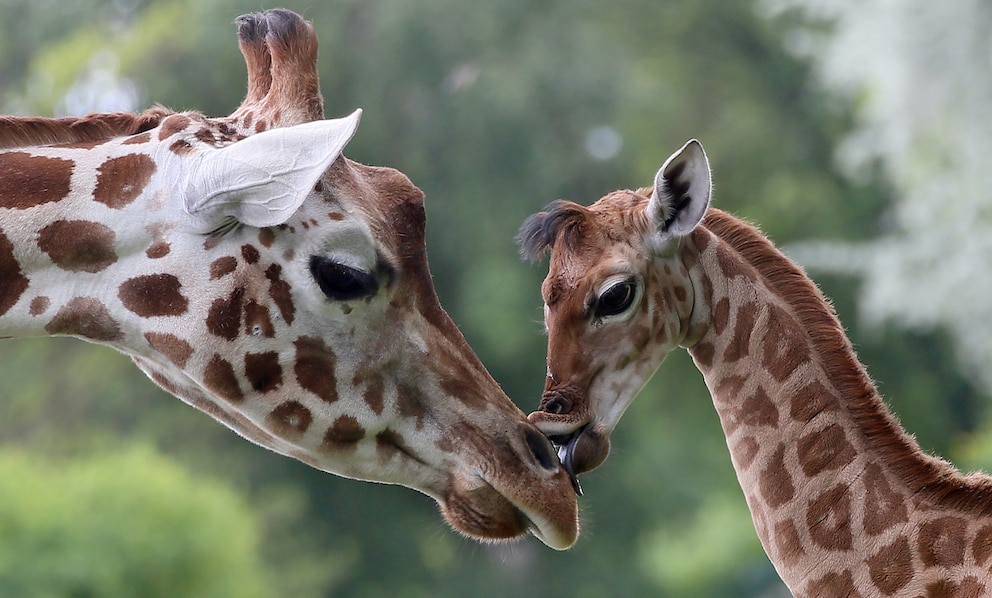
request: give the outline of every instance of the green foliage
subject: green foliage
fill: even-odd
[[[0,451],[0,583],[0,596],[64,597],[69,596],[112,597],[235,596],[259,597],[272,595],[271,572],[262,565],[259,548],[259,521],[245,502],[227,485],[197,477],[147,448],[133,448],[100,455],[55,461],[28,455],[25,451],[10,448]]]

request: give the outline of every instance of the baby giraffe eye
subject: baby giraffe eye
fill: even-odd
[[[621,314],[629,308],[635,299],[637,289],[635,280],[629,279],[613,285],[600,295],[595,305],[594,316],[598,318]]]
[[[378,290],[378,283],[376,279],[371,273],[350,267],[323,257],[313,256],[310,261],[310,270],[322,292],[331,300],[338,301],[346,301],[374,295]]]

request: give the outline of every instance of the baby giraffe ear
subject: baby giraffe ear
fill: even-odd
[[[206,231],[214,230],[233,220],[254,227],[274,226],[286,222],[314,189],[316,184],[354,135],[361,116],[361,110],[357,110],[349,116],[341,119],[315,121],[288,127],[272,129],[258,133],[220,149],[201,152],[183,188],[185,210],[202,222]]]
[[[693,138],[667,159],[655,177],[653,193],[648,205],[648,213],[656,228],[663,238],[681,237],[689,234],[701,221],[709,205],[711,196],[711,173],[706,155],[700,143]]]

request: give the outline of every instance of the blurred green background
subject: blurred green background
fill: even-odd
[[[738,0],[506,0],[476,4],[453,0],[337,0],[282,3],[313,21],[321,41],[320,72],[329,118],[365,108],[362,126],[345,153],[354,160],[402,169],[427,195],[429,257],[441,301],[499,382],[525,412],[537,406],[545,371],[539,287],[546,267],[520,263],[512,237],[523,219],[557,197],[588,204],[613,189],[647,186],[664,159],[690,137],[701,139],[713,164],[716,206],[749,218],[806,264],[839,311],[863,360],[902,421],[924,447],[969,468],[992,464],[989,400],[992,354],[988,317],[992,251],[962,243],[991,229],[988,167],[992,11],[982,2]],[[613,454],[604,467],[583,477],[583,535],[574,549],[558,554],[532,539],[509,545],[478,545],[446,529],[431,500],[410,490],[336,478],[257,448],[153,386],[123,355],[70,339],[33,339],[0,343],[0,596],[268,596],[418,597],[787,596],[758,544],[706,389],[686,354],[673,355],[630,410],[613,437]],[[233,0],[0,0],[0,113],[60,115],[161,105],[227,116],[245,92],[245,69],[236,44],[234,17],[268,6]],[[949,283],[938,276],[950,262],[959,274]]]

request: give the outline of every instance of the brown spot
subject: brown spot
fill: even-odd
[[[245,357],[245,375],[254,389],[262,393],[270,392],[282,386],[282,370],[277,352],[265,352],[263,353],[247,353]]]
[[[293,342],[296,349],[294,372],[298,383],[302,388],[311,392],[327,403],[332,403],[338,400],[337,382],[335,369],[336,365],[336,358],[331,348],[318,338],[304,336]]]
[[[112,208],[119,209],[125,207],[137,198],[148,184],[156,169],[156,164],[149,156],[142,154],[131,154],[109,159],[97,169],[97,180],[96,187],[93,193],[93,199]]]
[[[46,296],[37,296],[30,301],[29,311],[30,315],[35,316],[41,315],[43,313],[48,309],[51,303],[50,299]]]
[[[194,133],[194,137],[198,140],[206,144],[212,145],[216,143],[217,139],[214,131],[208,128],[201,128]]]
[[[866,466],[863,478],[865,486],[864,530],[868,535],[878,535],[895,525],[908,521],[907,509],[902,496],[895,492],[878,464],[871,463]]]
[[[45,330],[52,335],[70,335],[83,337],[96,341],[112,341],[120,339],[122,335],[118,324],[104,304],[95,298],[85,297],[75,297],[62,306],[50,322],[45,326]]]
[[[232,365],[220,356],[215,354],[205,368],[204,377],[204,385],[215,394],[231,402],[239,402],[244,398]]]
[[[58,220],[42,228],[38,234],[38,247],[45,252],[58,267],[66,271],[96,273],[115,263],[118,258],[114,249],[115,232],[110,227],[96,222],[77,220],[72,221]]]
[[[759,386],[752,395],[744,399],[736,415],[736,424],[751,427],[769,426],[773,428],[778,428],[778,409],[768,396],[763,387]]]
[[[188,308],[188,299],[180,293],[181,285],[177,277],[170,274],[153,274],[135,277],[127,280],[120,286],[118,296],[126,308],[136,314],[143,317],[180,315],[186,312]]]
[[[419,430],[423,428],[424,422],[424,418],[427,414],[427,410],[424,398],[419,389],[406,383],[402,383],[397,386],[397,405],[401,418],[409,420],[411,418],[416,420],[416,429]]]
[[[240,328],[244,295],[245,291],[244,287],[235,287],[227,298],[219,298],[213,301],[207,315],[206,324],[208,331],[215,336],[231,341],[237,338]]]
[[[823,471],[838,469],[850,463],[856,456],[856,450],[846,438],[844,430],[837,424],[832,424],[823,429],[807,434],[799,438],[797,445],[797,455],[799,463],[806,475],[812,477]]]
[[[147,332],[144,336],[151,348],[163,355],[179,368],[185,368],[187,361],[194,351],[192,346],[186,341],[172,334],[164,333]]]
[[[68,195],[70,190],[70,181],[74,162],[58,158],[36,157],[23,152],[0,153],[0,171],[3,175],[0,179],[0,207],[15,209],[28,209],[42,204],[60,201]]]
[[[264,227],[259,229],[258,238],[260,244],[266,248],[270,247],[274,243],[275,237],[274,231],[269,227]]]
[[[725,297],[719,300],[713,310],[713,327],[714,331],[717,335],[722,334],[726,326],[729,322],[730,304],[729,299]]]
[[[287,401],[278,406],[266,416],[266,422],[269,428],[278,436],[294,441],[299,439],[307,430],[313,419],[309,409],[297,401]]]
[[[808,359],[808,337],[793,317],[777,306],[769,306],[769,317],[764,342],[762,364],[777,381],[783,381]]]
[[[19,264],[13,252],[13,245],[4,233],[0,230],[0,317],[14,306],[29,285],[29,279],[23,275]],[[4,177],[0,177],[1,185]]]
[[[253,299],[244,304],[245,318],[245,333],[255,336],[260,335],[267,338],[272,338],[275,334],[274,327],[271,321],[268,308],[266,306],[257,304]]]
[[[741,261],[739,257],[730,250],[729,246],[724,243],[719,243],[716,248],[716,255],[718,264],[725,279],[731,280],[739,275],[743,275],[746,267]]]
[[[972,543],[972,550],[976,563],[980,566],[985,566],[986,562],[992,554],[992,525],[986,525],[978,530]]]
[[[882,548],[874,555],[867,559],[871,579],[881,592],[886,595],[893,595],[908,584],[911,580],[914,572],[910,547],[908,540],[905,536],[900,536],[890,544]]]
[[[169,146],[169,150],[179,156],[183,156],[192,152],[193,151],[193,147],[189,142],[184,139],[178,139]]]
[[[328,213],[328,217],[332,220],[336,221],[340,221],[345,219],[345,215],[343,213],[335,211],[333,211]]]
[[[179,114],[175,114],[165,119],[160,126],[158,134],[160,142],[173,135],[186,129],[190,123],[189,117]]]
[[[722,378],[715,388],[715,394],[720,402],[727,403],[731,403],[736,402],[738,397],[747,381],[748,377],[740,375],[731,375]]]
[[[738,307],[737,318],[733,332],[722,357],[724,361],[730,363],[734,362],[748,355],[750,341],[756,320],[758,309],[757,304],[749,303]]]
[[[806,586],[805,595],[812,597],[827,596],[833,596],[849,598],[863,598],[863,594],[857,591],[855,587],[852,572],[846,569],[841,572],[831,572],[818,579],[812,581]]]
[[[742,470],[748,469],[753,462],[760,450],[760,446],[755,438],[751,436],[746,436],[735,444],[731,451],[734,456],[737,466]]]
[[[148,132],[144,132],[130,137],[126,139],[122,142],[122,145],[134,145],[148,143],[151,139],[151,134]]]
[[[951,567],[963,564],[966,542],[965,535],[967,524],[962,518],[948,516],[934,519],[923,524],[920,528],[917,540],[917,546],[921,560],[925,566],[934,567]]]
[[[850,496],[845,485],[839,484],[831,489],[824,492],[810,502],[806,514],[806,521],[811,539],[821,547],[831,550],[848,550],[852,547],[853,537],[850,522],[851,513],[850,504]]]
[[[227,256],[218,258],[210,264],[210,279],[215,280],[223,277],[235,271],[237,267],[237,258],[230,256]]]
[[[246,263],[250,264],[254,264],[258,262],[260,258],[260,254],[257,248],[249,244],[246,244],[241,247],[241,252],[242,256]]]
[[[222,235],[217,234],[213,234],[205,237],[203,244],[203,250],[208,251],[213,250],[219,244],[223,237]]]
[[[376,375],[370,378],[363,394],[363,398],[371,410],[377,415],[381,415],[384,407],[384,384],[383,380],[380,376]]]
[[[793,420],[803,423],[807,423],[821,413],[835,411],[840,407],[840,400],[833,392],[818,381],[813,381],[802,388],[792,397],[790,407],[790,416]]]
[[[778,561],[788,567],[795,565],[806,553],[792,518],[775,524],[774,529],[775,544],[776,548],[775,553]],[[815,593],[811,595],[820,595]]]
[[[322,448],[328,449],[332,449],[352,448],[365,437],[366,431],[353,416],[343,415],[338,417],[325,433]]]
[[[985,595],[985,585],[981,583],[979,579],[973,576],[967,576],[959,584],[946,579],[942,579],[931,583],[926,586],[926,598],[978,598]]]
[[[159,259],[168,255],[171,250],[171,247],[169,243],[162,241],[155,241],[146,251],[146,256],[150,259]]]
[[[689,349],[689,351],[695,363],[702,368],[708,368],[712,366],[715,353],[715,348],[713,344],[708,342],[701,342]]]
[[[266,271],[266,277],[270,282],[269,294],[279,309],[280,313],[287,324],[292,324],[295,313],[295,307],[292,301],[291,292],[291,286],[286,282],[281,279],[282,267],[278,264],[272,264]]]
[[[788,502],[794,497],[795,491],[791,478],[786,469],[784,463],[785,445],[780,443],[778,447],[768,461],[766,467],[759,475],[759,489],[764,500],[769,507],[776,508]]]

